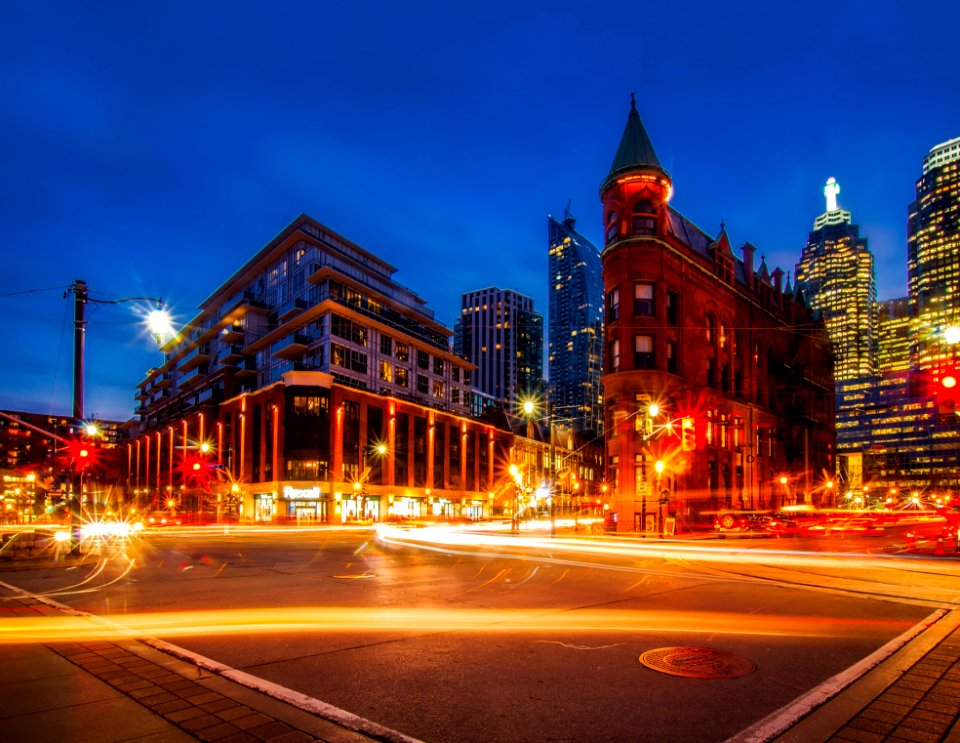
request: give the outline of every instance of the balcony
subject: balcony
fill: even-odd
[[[222,330],[219,336],[221,342],[232,344],[243,343],[245,339],[245,332],[243,326],[229,325]]]
[[[273,345],[271,350],[273,357],[291,360],[297,359],[305,353],[313,339],[303,333],[295,333],[282,339]]]
[[[278,314],[278,321],[285,322],[295,317],[300,314],[310,306],[305,299],[294,299],[283,304],[280,308]]]
[[[235,365],[244,359],[243,344],[233,344],[225,347],[220,355],[220,360],[223,365]]]
[[[208,345],[204,344],[199,346],[192,350],[180,361],[179,370],[182,372],[190,371],[200,365],[208,363],[210,358]]]
[[[235,368],[235,377],[245,377],[256,376],[257,372],[256,362],[254,358],[247,358]]]
[[[156,379],[155,383],[155,387],[163,389],[170,388],[173,384],[173,374],[170,372],[166,372]]]
[[[220,314],[220,318],[225,318],[236,314],[241,316],[245,312],[254,310],[265,313],[267,311],[265,303],[255,298],[254,293],[248,290],[239,293],[230,298],[225,302]]]
[[[199,364],[192,367],[191,371],[181,375],[179,382],[179,387],[184,388],[195,383],[207,375],[208,369],[205,364]]]

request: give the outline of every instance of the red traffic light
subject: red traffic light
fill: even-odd
[[[692,451],[696,449],[696,436],[695,419],[692,417],[683,417],[681,421],[681,446],[683,451]]]
[[[181,474],[182,482],[186,485],[198,487],[202,487],[206,485],[212,476],[212,469],[211,464],[204,454],[195,452],[185,452],[181,458],[178,468]]]
[[[71,438],[66,443],[66,451],[65,455],[70,465],[79,470],[85,470],[97,465],[101,454],[101,450],[90,442],[79,438]]]

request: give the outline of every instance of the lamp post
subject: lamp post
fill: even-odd
[[[648,406],[645,414],[641,421],[641,441],[643,484],[641,504],[641,537],[645,538],[646,532],[647,497],[649,488],[646,477],[647,447],[647,442],[652,437],[654,420],[660,413],[659,405],[655,402],[651,402]],[[661,468],[657,473],[658,484],[663,462],[658,462]]]
[[[518,467],[515,463],[510,465],[509,472],[514,482],[514,502],[511,525],[512,532],[519,532],[519,492],[522,480],[522,476]]]
[[[551,537],[556,537],[556,520],[555,501],[556,479],[556,462],[554,419],[552,403],[548,394],[546,401],[546,413],[545,417],[548,423],[549,437],[549,470]],[[533,414],[536,410],[536,402],[532,399],[527,399],[522,404],[522,409],[527,418],[527,437],[532,439]]]
[[[157,308],[148,314],[147,319],[151,330],[160,342],[164,333],[168,332],[172,327],[169,315],[163,311],[162,299],[149,297],[132,297],[114,300],[94,299],[90,297],[86,280],[75,280],[73,286],[66,291],[65,297],[73,293],[74,299],[73,417],[79,423],[84,419],[84,404],[86,304],[90,301],[108,304],[115,304],[139,300],[157,302]],[[83,478],[82,470],[75,467],[72,474],[70,507],[71,521],[71,533],[73,538],[71,554],[79,554]]]

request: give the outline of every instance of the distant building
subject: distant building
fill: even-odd
[[[710,513],[722,508],[774,508],[798,502],[833,506],[834,430],[832,351],[824,323],[815,319],[803,296],[784,283],[781,269],[770,272],[764,259],[756,271],[754,245],[743,244],[742,260],[734,256],[725,227],[713,238],[668,205],[674,182],[662,166],[633,105],[611,168],[600,188],[605,241],[602,259],[606,303],[604,385],[607,479],[612,509],[620,531],[662,529],[711,519]]]
[[[824,190],[827,200],[827,211],[816,218],[796,270],[796,278],[810,308],[821,315],[833,344],[835,357],[834,378],[839,383],[875,375],[877,368],[877,314],[874,258],[868,247],[867,239],[859,235],[859,227],[851,222],[850,212],[838,208],[836,197],[840,189],[834,178],[830,178]]]
[[[41,515],[47,506],[61,504],[69,488],[74,464],[71,460],[69,441],[82,439],[94,442],[97,452],[92,466],[84,472],[84,487],[88,504],[115,505],[117,501],[112,487],[118,480],[123,467],[121,459],[126,450],[119,446],[126,441],[128,425],[114,421],[96,421],[97,435],[91,439],[81,436],[81,424],[72,417],[10,410],[0,412],[0,502],[0,524],[5,520],[26,523]]]
[[[520,400],[541,390],[543,381],[543,318],[534,309],[533,299],[513,290],[490,287],[462,294],[461,316],[454,323],[454,352],[477,367],[473,377],[474,388],[491,397],[509,410],[515,410]]]
[[[956,396],[939,381],[960,371],[960,348],[948,342],[946,329],[960,323],[960,263],[956,260],[960,250],[960,137],[933,147],[923,160],[922,175],[916,183],[916,200],[908,206],[908,297],[880,302],[878,376],[842,391],[849,405],[847,412],[838,414],[839,468],[842,479],[853,488],[853,498],[868,492],[872,503],[889,498],[895,503],[916,492],[930,502],[960,490],[960,418],[956,414]]]
[[[909,206],[907,227],[908,271],[908,287],[915,332],[916,367],[923,369],[934,367],[944,361],[952,362],[954,353],[944,341],[943,330],[950,326],[960,325],[960,236],[960,136],[933,147],[923,161],[922,175],[916,183],[916,200]]]
[[[548,335],[549,389],[555,416],[579,431],[603,432],[602,362],[603,358],[603,285],[600,253],[594,245],[575,230],[575,219],[566,211],[562,223],[548,216],[548,261],[549,331]]]

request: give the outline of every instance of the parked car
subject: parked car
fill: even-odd
[[[770,517],[770,512],[764,511],[727,510],[717,512],[714,519],[714,527],[721,539],[729,533],[763,533],[765,524]]]

